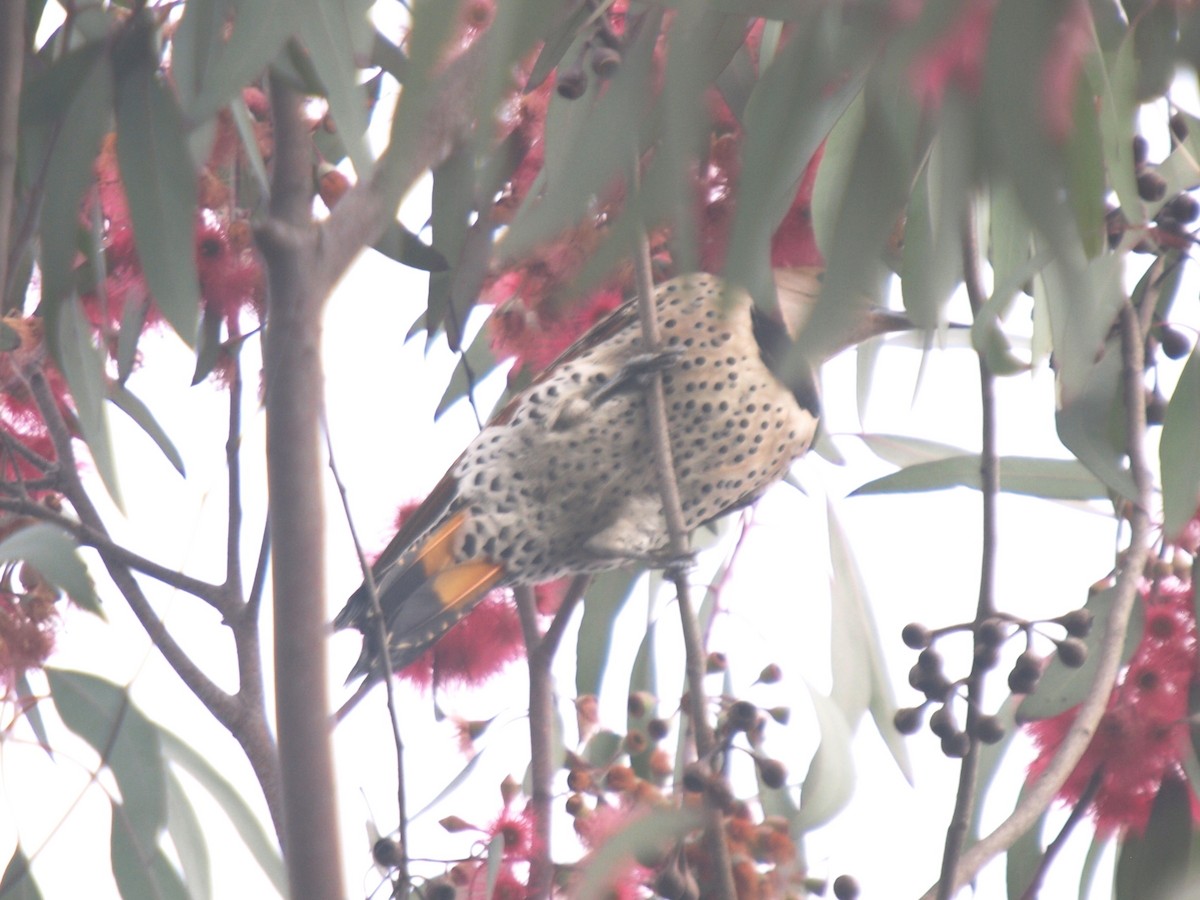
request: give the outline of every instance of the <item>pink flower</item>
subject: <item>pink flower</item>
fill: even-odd
[[[958,15],[938,37],[925,46],[909,67],[910,86],[915,97],[930,111],[940,110],[949,87],[953,84],[972,96],[980,89],[982,72],[994,8],[994,0],[968,0],[959,7]]]
[[[643,813],[635,807],[620,807],[601,802],[590,814],[575,819],[575,829],[583,844],[593,853],[605,846],[612,837],[620,832]],[[623,900],[634,900],[644,895],[644,886],[653,881],[654,873],[648,868],[631,857],[624,865],[612,868],[613,878],[606,896]],[[589,858],[585,857],[580,866],[586,866]]]
[[[1042,70],[1041,115],[1044,126],[1052,139],[1061,143],[1069,137],[1074,125],[1073,112],[1077,87],[1085,56],[1093,45],[1094,30],[1090,8],[1086,0],[1074,0],[1058,25],[1045,57]]]
[[[534,845],[533,823],[531,812],[527,809],[519,814],[506,807],[499,817],[495,820],[487,830],[490,839],[499,836],[503,839],[503,855],[505,859],[528,861],[533,853]]]
[[[1058,794],[1067,803],[1078,803],[1094,779],[1100,779],[1090,806],[1099,835],[1128,831],[1139,834],[1145,829],[1153,803],[1164,781],[1171,778],[1187,783],[1182,761],[1189,750],[1188,693],[1196,673],[1197,635],[1192,585],[1170,578],[1143,588],[1144,629],[1142,639],[1110,701],[1101,723],[1084,755]],[[1075,708],[1027,726],[1040,752],[1028,770],[1032,779],[1042,773],[1074,722]],[[1200,822],[1200,804],[1192,793],[1193,816]]]
[[[477,686],[486,682],[510,663],[522,657],[525,650],[518,614],[510,598],[502,591],[494,591],[418,658],[398,674],[418,687]]]
[[[510,272],[506,278],[492,284],[491,295],[511,291],[510,298],[498,307],[489,321],[493,352],[499,358],[515,358],[514,374],[523,371],[535,373],[544,369],[585,332],[621,304],[623,298],[618,288],[609,285],[592,292],[582,303],[560,308],[553,295],[567,280],[566,273],[574,271],[574,263],[554,274],[547,268],[529,267],[520,272]]]

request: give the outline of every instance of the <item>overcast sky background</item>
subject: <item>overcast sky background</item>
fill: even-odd
[[[908,434],[976,449],[979,441],[977,365],[964,349],[931,352],[917,393],[920,352],[895,346],[881,355],[864,424],[856,413],[854,353],[845,354],[825,368],[825,425],[848,461],[839,468],[811,454],[794,468],[807,493],[780,484],[758,505],[711,646],[729,655],[734,692],[763,706],[792,705],[791,723],[770,728],[767,748],[786,763],[792,784],[801,779],[817,740],[804,685],[829,690],[829,558],[825,535],[826,503],[831,502],[853,542],[889,657],[892,680],[901,706],[917,702],[904,677],[916,656],[900,644],[899,629],[913,619],[937,626],[972,618],[978,589],[980,495],[964,489],[913,496],[846,498],[855,487],[891,470],[851,436],[859,431]],[[381,548],[398,504],[423,496],[476,431],[470,408],[460,403],[435,424],[432,414],[455,361],[439,340],[426,354],[423,337],[403,342],[425,299],[423,277],[370,254],[363,257],[336,292],[325,321],[328,415],[338,462],[364,543]],[[225,394],[208,384],[189,388],[194,360],[176,338],[164,335],[144,340],[145,368],[130,381],[183,452],[189,478],[181,480],[140,431],[113,412],[128,519],[105,511],[116,537],[147,557],[216,579],[223,569]],[[928,730],[906,741],[915,770],[915,789],[906,784],[868,721],[862,724],[854,751],[859,783],[850,809],[807,841],[812,875],[854,874],[867,898],[916,897],[935,879],[959,765],[943,757]],[[0,743],[0,841],[9,844],[17,827],[29,853],[55,833],[33,866],[45,896],[111,896],[107,839],[109,802],[96,787],[85,789],[94,754],[57,727],[55,761],[21,740]],[[1052,616],[1083,604],[1088,588],[1111,567],[1116,531],[1110,516],[1077,507],[1004,495],[1000,505],[999,606],[1017,615]],[[93,566],[110,624],[74,611],[65,616],[54,665],[96,672],[132,688],[137,703],[153,718],[202,749],[267,817],[248,767],[236,746],[194,701],[158,656],[97,564]],[[413,825],[413,855],[434,857],[465,852],[464,836],[444,836],[435,820],[450,813],[485,826],[500,812],[499,782],[506,775],[523,777],[527,743],[523,672],[520,664],[482,692],[442,695],[443,709],[470,719],[497,716],[482,759],[462,790]],[[373,814],[384,832],[395,827],[393,750],[380,689],[335,732],[346,878],[351,897],[368,894],[380,881],[370,868],[365,823]],[[1045,368],[999,381],[1000,453],[1066,457],[1053,428],[1053,380]],[[465,764],[449,725],[433,723],[429,696],[402,689],[411,812],[421,808]],[[145,582],[171,630],[232,688],[234,672],[229,637],[211,609]],[[244,427],[246,561],[252,568],[264,520],[263,419],[257,408],[258,348],[249,342]],[[271,891],[202,791],[192,795],[214,842],[215,896],[269,896]],[[602,725],[623,729],[627,678],[651,598],[643,582],[624,614],[601,706]],[[358,567],[332,480],[327,480],[329,615],[359,582]],[[664,705],[678,694],[676,612],[665,593],[653,600],[660,627]],[[1074,896],[1089,831],[1085,827],[1052,871],[1044,897]],[[990,794],[985,818],[994,825],[1012,806],[1030,753],[1016,747],[1007,771]],[[359,651],[353,636],[337,635],[331,640],[331,693],[335,707],[346,694],[340,682]],[[559,681],[570,744],[574,633],[568,634],[560,654]],[[1002,859],[982,880],[978,897],[1004,897]],[[770,688],[750,686],[766,662],[780,663],[786,680]],[[407,225],[420,228],[427,214],[427,196],[417,195],[402,212]],[[1178,309],[1195,316],[1195,279],[1188,278]],[[502,390],[502,373],[480,387],[485,407]],[[720,548],[705,556],[695,581],[724,555]],[[1028,306],[1013,314],[1013,330],[1028,328]],[[992,676],[995,702],[1003,697],[1004,671]],[[1095,897],[1107,896],[1107,878],[1101,875]],[[269,606],[262,631],[270,636]]]

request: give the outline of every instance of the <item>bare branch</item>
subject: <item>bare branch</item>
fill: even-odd
[[[267,477],[270,500],[274,613],[276,713],[284,800],[284,856],[292,889],[316,900],[335,900],[342,896],[334,778],[328,722],[327,629],[325,618],[324,515],[320,486],[323,469],[319,437],[323,384],[320,355],[321,315],[326,294],[315,275],[317,231],[311,224],[311,146],[300,95],[285,79],[272,74],[269,85],[275,142],[269,219],[256,235],[268,270],[269,297],[264,349],[266,380]]]
[[[133,570],[149,576],[173,588],[195,596],[224,613],[221,587],[189,576],[144,557],[113,541],[105,531],[62,514],[36,501],[25,499],[12,499],[0,497],[0,509],[37,519],[54,525],[71,534],[80,544],[94,548],[115,561]],[[73,505],[75,500],[68,495]]]
[[[343,197],[320,228],[319,261],[313,272],[313,290],[321,296],[329,292],[364,246],[374,243],[394,215],[402,199],[424,172],[438,165],[461,138],[469,134],[474,124],[475,97],[480,88],[480,74],[486,59],[491,37],[485,34],[439,72],[436,84],[420,110],[405,110],[404,104],[413,98],[403,96],[393,118],[389,146],[379,160],[370,178],[364,178]],[[411,144],[403,140],[404,128],[416,128],[419,121],[419,140]]]
[[[382,610],[372,568],[367,559],[355,525],[349,504],[347,490],[338,470],[327,420],[322,414],[322,427],[325,437],[329,466],[340,496],[346,521],[360,566],[371,607],[372,620],[377,627],[386,698],[396,758],[398,826],[401,851],[394,882],[394,893],[402,897],[407,891],[409,880],[407,810],[404,770],[404,748],[400,729],[387,623]],[[369,674],[363,686],[375,686]],[[355,699],[365,696],[365,692],[356,692]]]
[[[267,520],[265,523],[253,580],[250,591],[246,601],[247,606],[243,614],[257,618],[258,611],[265,588],[268,565],[270,558],[270,514],[268,510]]]
[[[565,629],[575,609],[583,597],[592,579],[591,575],[576,575],[569,584],[560,605],[542,638],[538,650],[552,656],[557,652]]]
[[[683,561],[690,555],[689,541],[682,512],[671,447],[661,373],[656,371],[647,380],[644,390],[647,413],[647,425],[650,432],[669,541],[668,551],[671,557]],[[707,701],[704,688],[705,654],[702,634],[692,605],[686,571],[681,565],[670,574],[676,589],[684,645],[689,714],[698,758],[706,759],[715,748],[714,734],[708,720]],[[639,233],[635,259],[635,267],[644,352],[652,354],[660,348],[660,337],[656,314],[648,237],[643,227]],[[718,883],[711,886],[715,897],[733,900],[736,894],[729,851],[724,835],[723,813],[715,806],[707,806],[705,812],[705,838]],[[632,172],[636,184],[639,161],[635,150]]]
[[[1118,674],[1127,627],[1150,550],[1151,525],[1149,513],[1153,485],[1145,445],[1144,339],[1137,312],[1127,299],[1121,309],[1119,319],[1122,359],[1122,392],[1126,417],[1127,451],[1136,492],[1130,515],[1130,544],[1116,582],[1112,609],[1098,648],[1094,681],[1054,759],[1027,791],[1010,816],[991,833],[964,852],[951,880],[950,895],[973,880],[984,864],[1013,845],[1038,820],[1082,757],[1102,718]],[[934,900],[941,888],[937,884],[925,894],[923,900]]]
[[[31,391],[45,421],[59,461],[65,484],[64,492],[85,526],[103,539],[104,546],[96,546],[108,572],[155,645],[174,670],[210,713],[231,730],[238,715],[238,707],[233,697],[217,686],[180,647],[152,607],[127,565],[111,543],[99,514],[79,479],[71,436],[43,374],[39,371],[33,373],[29,380]]]
[[[554,703],[553,679],[551,671],[553,652],[548,652],[539,632],[535,589],[524,584],[513,589],[527,651],[529,678],[530,767],[531,789],[531,805],[534,831],[527,896],[533,900],[546,900],[551,896],[553,881],[551,846],[552,783],[555,765],[552,755],[553,743]]]
[[[241,443],[241,411],[243,384],[241,373],[239,347],[235,344],[227,350],[231,355],[228,376],[229,412],[226,445],[226,463],[228,475],[227,501],[226,570],[224,590],[229,607],[239,607],[243,604],[242,589],[241,530],[243,514],[242,508],[240,455]]]
[[[999,466],[997,444],[997,404],[995,390],[995,376],[988,364],[984,350],[978,352],[980,380],[980,405],[982,424],[980,463],[982,535],[979,591],[975,619],[976,627],[995,614],[995,581],[998,540],[997,502],[999,494]],[[940,880],[939,900],[949,900],[954,872],[960,858],[970,825],[976,798],[980,743],[976,724],[980,716],[987,666],[982,658],[976,657],[966,681],[966,731],[969,741],[967,753],[962,759],[954,809],[947,829]],[[975,218],[973,208],[969,202],[962,225],[961,246],[965,287],[974,317],[979,317],[986,298],[979,270],[979,253],[975,236]]]

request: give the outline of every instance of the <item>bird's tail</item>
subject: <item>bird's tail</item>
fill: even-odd
[[[479,557],[461,560],[455,556],[456,537],[466,523],[466,511],[461,511],[447,519],[401,555],[393,564],[375,572],[379,602],[388,635],[389,662],[394,670],[403,669],[465,615],[495,587],[504,581],[504,565]],[[383,664],[379,633],[367,588],[364,583],[351,597],[333,622],[336,629],[354,627],[363,633],[363,651],[347,679],[351,681],[364,675],[383,676]]]

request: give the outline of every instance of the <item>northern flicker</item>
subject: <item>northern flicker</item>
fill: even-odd
[[[659,566],[668,562],[669,544],[640,377],[647,369],[659,368],[668,415],[668,430],[684,520],[688,530],[753,502],[809,448],[817,429],[819,406],[814,366],[788,366],[789,384],[782,380],[784,357],[816,301],[820,282],[815,270],[790,270],[780,286],[782,322],[756,309],[747,293],[705,273],[665,281],[654,293],[663,353],[646,354],[635,301],[626,304],[591,329],[510,403],[476,437],[378,558],[372,570],[390,640],[389,659],[396,670],[408,665],[496,586],[542,583],[562,576],[613,569],[633,561]],[[382,676],[378,637],[364,585],[352,595],[333,625],[363,631],[365,646],[349,678]],[[871,336],[909,326],[899,315],[874,309],[820,355],[825,357]]]

